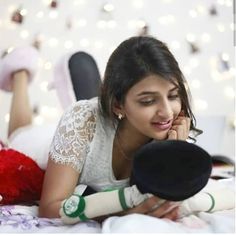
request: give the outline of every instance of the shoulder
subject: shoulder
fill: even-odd
[[[98,101],[97,97],[96,97],[89,100],[82,100],[78,101],[72,105],[65,111],[64,115],[67,116],[71,115],[74,116],[78,116],[82,114],[82,115],[91,114],[96,115],[98,111]]]
[[[69,107],[64,113],[61,119],[61,124],[63,123],[70,124],[74,127],[72,128],[81,128],[81,124],[85,122],[87,123],[88,121],[94,123],[96,123],[97,118],[98,114],[98,102],[97,98],[93,98],[89,100],[82,100],[78,101]]]
[[[84,162],[95,134],[98,108],[96,98],[89,100],[82,100],[74,104],[67,109],[63,115],[59,123],[53,139],[50,151],[50,157],[54,162],[72,166],[75,169],[80,172],[81,172]]]

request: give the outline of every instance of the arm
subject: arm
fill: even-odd
[[[180,218],[196,212],[212,212],[230,209],[233,209],[235,206],[235,193],[232,189],[228,188],[221,188],[223,189],[210,190],[206,191],[202,191],[198,193],[192,197],[182,202],[182,203],[179,208],[179,216]]]
[[[139,213],[148,214],[158,217],[163,217],[170,213],[173,207],[163,200],[153,197],[149,194],[141,194],[135,185],[118,190],[111,191],[105,192],[99,192],[85,197],[81,196],[75,192],[70,198],[64,200],[61,205],[60,211],[60,215],[64,223],[69,224],[74,224],[81,221],[85,221],[100,216],[108,215],[120,212],[123,214]],[[126,210],[132,208],[132,211]]]
[[[68,197],[72,194],[77,183],[79,177],[79,173],[69,166],[57,164],[49,159],[47,169],[45,174],[43,187],[41,197],[39,208],[39,216],[49,218],[59,218],[59,212],[61,201]]]
[[[81,196],[75,191],[73,195],[69,198],[64,200],[61,205],[60,211],[60,215],[64,223],[73,224],[77,222],[95,218],[96,217],[113,214],[136,206],[148,198],[148,194],[141,194],[138,190],[136,185],[122,189],[110,191],[100,192],[86,196],[85,197]]]
[[[61,119],[54,136],[50,151],[47,169],[45,175],[39,209],[39,215],[42,217],[55,218],[59,217],[59,212],[61,201],[70,196],[73,192],[79,180],[80,174],[81,173],[86,156],[86,151],[92,139],[94,132],[92,122],[95,122],[89,106],[83,106],[83,102],[82,104],[75,104],[65,113]],[[80,112],[81,108],[84,113]]]

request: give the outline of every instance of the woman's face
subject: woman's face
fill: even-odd
[[[163,140],[167,138],[168,131],[171,127],[173,122],[178,116],[181,110],[181,101],[179,95],[178,87],[172,83],[168,81],[157,75],[150,75],[145,78],[133,86],[128,92],[125,99],[124,105],[122,105],[122,114],[125,115],[124,125],[128,128],[134,129],[142,135],[158,140]]]

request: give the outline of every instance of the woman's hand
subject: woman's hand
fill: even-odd
[[[135,207],[124,212],[124,214],[138,213],[147,215],[152,216],[158,218],[166,218],[172,220],[176,220],[178,217],[178,203],[167,201],[166,201],[160,205],[158,204],[160,203],[160,199],[158,197],[154,196],[153,196],[149,198],[142,203]],[[158,205],[160,206],[156,207]]]
[[[190,129],[190,118],[185,116],[183,111],[181,111],[179,115],[174,121],[171,128],[168,133],[168,138],[166,139],[173,140],[185,140],[188,138]]]

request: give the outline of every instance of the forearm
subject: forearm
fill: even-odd
[[[235,206],[235,193],[232,189],[226,188],[223,189],[211,190],[203,192],[203,191],[198,193],[194,196],[184,201],[183,202],[180,207],[180,217],[184,216],[197,212],[212,212],[230,209],[233,209]]]
[[[89,219],[93,219],[97,217],[108,215],[120,212],[129,208],[131,208],[137,205],[149,197],[139,193],[136,187],[129,187],[124,189],[105,192],[101,192],[97,193],[84,197],[77,195],[76,193],[62,203],[60,211],[60,214],[64,223],[73,224],[80,221],[84,221]]]
[[[119,192],[120,191],[116,190],[115,191],[105,192],[101,192],[97,193],[87,196],[84,198],[86,203],[85,213],[88,218],[93,218],[99,216],[116,213],[121,211],[124,210],[121,204],[121,202],[119,196]]]
[[[72,224],[76,223],[80,221],[84,221],[89,219],[93,219],[97,217],[103,216],[119,212],[123,210],[122,206],[119,199],[118,189],[113,191],[105,192],[101,192],[97,193],[84,197],[74,194],[69,199],[62,203],[60,211],[60,214],[63,222],[67,224]]]

